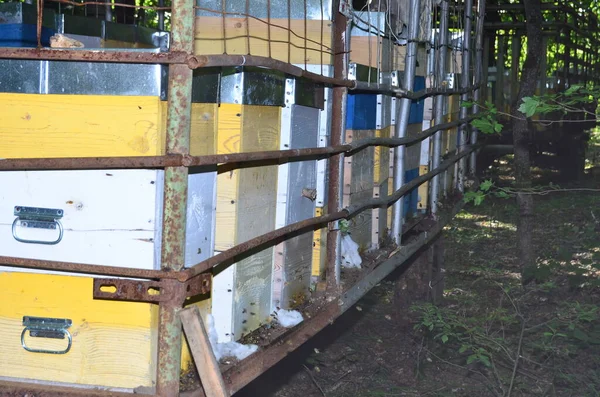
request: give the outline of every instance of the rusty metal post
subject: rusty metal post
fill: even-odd
[[[165,29],[165,10],[159,10],[158,13],[158,29],[162,31],[166,30]],[[160,7],[164,7],[164,0],[159,0],[158,2],[158,6]]]
[[[437,55],[436,72],[436,87],[441,89],[444,85],[446,72],[446,68],[448,48],[448,35],[449,5],[448,0],[442,0],[441,4],[440,21],[436,55]],[[445,131],[441,130],[436,133],[433,140],[432,169],[438,168],[441,160],[442,144],[442,136]],[[439,176],[435,176],[432,180],[431,185],[431,214],[436,215],[438,211],[438,205],[440,186],[440,180]],[[447,98],[443,95],[435,96],[435,126],[439,125],[443,123],[445,118],[444,111]]]
[[[181,362],[182,328],[178,313],[185,298],[185,291],[182,284],[174,280],[169,280],[168,288],[172,294],[172,299],[160,303],[159,310],[158,358],[157,375],[157,394],[163,397],[174,397],[179,395],[179,382]],[[164,195],[161,268],[168,271],[179,271],[184,267],[185,251],[185,240],[188,180],[188,168],[184,167],[165,167],[164,180]],[[192,80],[192,70],[185,64],[169,65],[168,102],[166,154],[189,154],[190,142]],[[194,0],[173,0],[172,5],[171,35],[172,41],[170,50],[193,53],[194,23]]]
[[[462,43],[462,65],[461,88],[469,87],[470,83],[471,37],[473,6],[473,0],[465,0],[464,5],[464,31]],[[459,163],[458,170],[458,183],[457,185],[459,193],[464,191],[465,175],[467,171],[467,162],[466,158],[462,158]],[[459,135],[458,150],[461,151],[466,147],[468,141],[467,139],[469,124],[465,122],[459,129]],[[460,107],[459,117],[464,120],[468,115],[468,107]],[[466,102],[469,98],[469,93],[464,93],[461,97],[461,102]]]
[[[105,21],[110,22],[112,22],[112,4],[111,0],[106,0],[105,11]]]
[[[478,0],[477,19],[475,33],[476,33],[475,52],[474,85],[483,84],[487,84],[483,77],[484,59],[484,42],[483,38],[484,30],[484,20],[485,16],[486,0]],[[474,105],[473,108],[473,114],[479,113],[480,109],[478,104],[481,99],[481,93],[483,90],[483,86],[481,86],[474,91],[473,98]],[[473,152],[470,157],[469,166],[469,172],[473,177],[476,173],[476,159],[477,153]],[[477,129],[473,127],[470,142],[473,145],[477,143],[478,133]],[[484,65],[487,69],[487,64]]]
[[[334,79],[346,79],[348,70],[348,57],[349,33],[347,17],[338,11],[340,2],[346,0],[336,0],[334,8],[335,15],[334,20]],[[341,252],[341,234],[338,227],[339,221],[331,223],[327,236],[327,265],[326,274],[328,291],[334,291],[339,284],[340,276]],[[330,145],[335,146],[342,144],[345,129],[346,105],[348,88],[344,87],[333,87],[332,92],[332,108]],[[329,158],[328,179],[328,195],[327,210],[329,214],[339,211],[342,203],[343,161],[343,155],[336,155]]]

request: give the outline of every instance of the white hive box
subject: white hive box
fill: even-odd
[[[163,170],[78,170],[74,171],[10,171],[0,172],[0,184],[5,187],[0,194],[0,255],[13,257],[148,269],[160,269],[163,198]],[[212,255],[214,215],[214,188],[215,172],[190,174],[189,181],[185,266],[191,266]],[[53,210],[58,210],[60,214],[57,219],[18,216],[15,207],[29,207]],[[63,230],[62,238],[58,242],[61,226]]]

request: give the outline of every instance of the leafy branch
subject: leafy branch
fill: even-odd
[[[600,189],[588,188],[561,188],[560,186],[551,183],[546,186],[541,186],[524,189],[517,189],[509,187],[498,187],[490,180],[485,180],[480,185],[478,190],[465,192],[463,199],[465,203],[474,203],[475,206],[482,204],[486,197],[491,196],[499,198],[508,198],[515,197],[520,194],[545,196],[550,193],[563,192],[572,192],[577,191],[584,192],[600,192]]]
[[[489,135],[501,133],[504,126],[498,120],[498,116],[503,116],[514,119],[527,120],[536,115],[541,116],[556,114],[561,114],[563,115],[579,113],[589,116],[596,117],[595,111],[586,110],[585,106],[597,104],[600,97],[600,88],[587,88],[581,85],[573,85],[564,92],[555,94],[547,94],[539,96],[524,97],[518,109],[523,116],[516,115],[500,111],[489,101],[478,103],[471,101],[465,101],[461,102],[461,107],[471,108],[476,105],[480,108],[476,119],[472,121],[472,126],[476,128],[483,133]],[[547,125],[563,122],[576,123],[589,122],[589,119],[566,120],[562,118],[556,119],[547,119],[529,120],[533,122]]]

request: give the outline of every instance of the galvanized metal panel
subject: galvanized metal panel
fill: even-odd
[[[188,189],[186,225],[186,239],[185,266],[190,267],[214,255],[214,242],[216,223],[216,185],[217,171],[209,171],[197,172],[192,168],[188,177]]]
[[[60,61],[48,62],[47,93],[52,94],[104,95],[159,96],[161,92],[161,65],[141,64],[95,63],[87,63]]]
[[[380,112],[380,117],[377,121],[377,129],[383,129],[395,124],[395,106],[396,98],[389,96],[384,95],[380,95],[378,98],[378,112]]]
[[[220,97],[218,102],[226,103],[250,105],[281,106],[285,106],[285,84],[286,76],[282,73],[262,68],[255,68],[238,67],[234,68],[223,68],[221,75]]]
[[[285,249],[285,242],[281,242],[274,247],[273,267],[272,278],[272,310],[282,306],[284,301],[283,295],[285,287],[285,259],[284,255]],[[276,211],[275,228],[281,228],[287,225],[289,175],[290,163],[286,162],[278,166],[277,197]],[[281,122],[280,137],[280,149],[283,150],[289,149],[291,144],[293,93],[293,79],[286,79],[286,86],[286,101],[291,102],[281,109],[280,118]]]
[[[223,270],[219,268],[213,271],[212,289],[211,293],[212,313],[219,342],[222,343],[232,341],[236,339],[232,332],[233,318],[234,298],[235,275],[237,264],[224,268]],[[216,255],[221,252],[215,252]]]
[[[41,71],[47,61],[22,60],[4,59],[0,61],[0,92],[9,93],[41,93],[41,85],[42,81],[40,81]]]
[[[235,201],[236,212],[235,243],[241,243],[273,230],[275,226],[278,166],[260,166],[237,170],[237,197]],[[273,256],[273,247],[255,253],[237,263],[235,273],[233,320],[233,331],[235,340],[257,328],[267,319],[271,312],[271,287]],[[280,108],[265,106],[254,106],[244,105],[241,110],[242,128],[239,151],[279,150],[280,120]]]
[[[288,2],[284,1],[262,0],[232,0],[225,2],[218,0],[197,0],[196,5],[201,8],[196,11],[196,16],[221,16],[225,3],[225,12],[236,14],[230,16],[241,16],[247,13],[254,17],[266,19],[269,15],[268,10],[268,6],[270,3],[270,18],[288,18],[289,15],[292,19],[327,20],[332,20],[332,0],[318,0],[294,1]],[[290,3],[290,9],[287,8]]]
[[[371,67],[364,65],[356,63],[350,63],[349,66],[348,78],[351,80],[355,80],[363,82],[370,82],[376,84],[379,80],[378,72],[377,68]]]
[[[323,110],[319,114],[319,134],[318,147],[325,147],[329,145],[329,141],[331,126],[330,122],[332,110],[332,88],[324,88]],[[328,176],[327,169],[328,159],[317,160],[317,179],[316,186],[317,192],[316,207],[324,207],[327,201],[327,187]],[[329,77],[333,76],[333,68],[329,65],[306,65],[306,70],[310,72],[324,75]],[[298,64],[297,67],[305,68],[305,65]]]
[[[313,232],[309,232],[285,241],[284,258],[284,268],[286,285],[284,289],[282,307],[291,307],[307,294],[310,286]],[[316,160],[307,161],[293,162],[289,164],[286,224],[294,223],[314,216],[315,204],[311,199],[303,196],[303,189],[316,189]],[[298,105],[292,105],[291,132],[291,149],[298,149],[316,147],[319,133],[319,110]]]
[[[218,103],[220,75],[220,68],[200,68],[193,71],[192,91],[192,103]],[[164,100],[166,100],[166,96],[168,80],[169,79],[163,78],[164,92]],[[164,73],[168,74],[168,68],[164,68]]]
[[[368,147],[350,156],[346,157],[345,161],[344,176],[344,206],[349,205],[369,200],[373,197],[374,177],[373,167],[374,161],[374,147]],[[372,210],[366,210],[357,215],[350,220],[350,232],[353,239],[362,249],[367,249],[371,247],[372,233]],[[356,141],[361,139],[375,137],[374,130],[347,130],[346,135],[346,141]]]
[[[419,143],[406,147],[405,160],[405,170],[409,170],[413,169],[418,168],[420,163],[421,145],[422,144]],[[412,137],[417,136],[422,130],[422,123],[416,124],[409,124],[407,130],[406,137]]]
[[[135,32],[136,34],[135,38],[136,42],[144,44],[153,46],[161,49],[161,51],[167,51],[169,47],[169,42],[170,32],[164,32],[154,29],[142,26],[136,26]]]
[[[0,60],[0,92],[13,93],[44,94],[101,95],[161,96],[161,65],[131,64],[55,61],[9,60]]]

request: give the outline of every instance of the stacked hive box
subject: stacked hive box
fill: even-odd
[[[48,157],[142,156],[163,154],[166,128],[166,102],[161,101],[161,67],[149,65],[55,64],[50,62],[42,68],[48,72],[47,87],[65,90],[65,94],[1,93],[0,100],[7,111],[0,114],[0,156],[5,158]],[[162,170],[101,170],[97,171],[1,172],[2,182],[15,187],[0,198],[7,233],[13,220],[13,206],[26,206],[63,209],[64,238],[56,245],[31,245],[8,237],[0,255],[152,269],[160,268]],[[156,307],[146,304],[92,300],[92,278],[69,275],[51,275],[47,272],[14,272],[15,268],[4,268],[1,274],[4,299],[1,313],[6,335],[22,332],[21,317],[27,315],[72,319],[73,347],[67,356],[33,355],[5,337],[2,356],[19,358],[18,365],[3,367],[3,376],[24,377],[34,361],[49,369],[40,375],[42,380],[59,380],[85,384],[131,387],[153,384],[155,360]],[[302,188],[315,189],[316,161],[306,161],[289,163],[286,178],[275,165],[232,169],[227,166],[190,171],[188,197],[186,267],[256,236],[274,229],[277,222],[289,223],[312,216],[315,204],[301,192]],[[291,96],[292,104],[284,108],[284,87],[295,82],[280,75],[249,69],[225,69],[219,76],[209,72],[195,73],[192,110],[191,155],[317,147],[319,103]],[[252,255],[223,271],[217,270],[211,298],[200,302],[203,313],[213,311],[221,340],[238,338],[267,321],[272,311],[273,248]],[[283,244],[285,284],[276,289],[286,300],[309,288],[313,236],[309,234]],[[112,77],[115,89],[112,95],[96,95],[92,81],[82,87],[70,85],[71,79],[89,80],[88,72],[101,82]],[[16,225],[19,238],[51,241],[57,231],[37,230]],[[14,87],[40,80],[40,73],[24,76]],[[36,288],[23,290],[22,285],[47,285],[42,293]],[[142,84],[130,76],[156,76]],[[266,84],[270,90],[256,94],[259,84]],[[2,69],[7,73],[21,65],[13,63]],[[312,86],[312,92],[322,92],[322,87]],[[115,379],[112,368],[121,368]],[[60,65],[62,74],[51,72]],[[277,205],[278,185],[282,199]],[[184,346],[184,361],[190,359]],[[36,346],[41,341],[27,340]]]
[[[204,0],[196,13],[195,50],[196,54],[246,54],[273,58],[318,73],[329,75],[332,61],[332,44],[331,1],[309,0],[303,4],[297,3],[273,2],[268,5],[261,2],[234,1],[225,3]],[[271,249],[263,251],[226,270],[215,278],[215,298],[228,303],[214,315],[221,340],[236,339],[265,323],[276,308],[290,308],[302,304],[309,291],[312,275],[319,276],[325,233],[318,231],[303,234],[283,242]],[[217,224],[221,225],[220,214],[239,232],[228,231],[217,235],[217,252],[255,236],[323,213],[325,186],[325,162],[307,161],[294,161],[276,166],[259,168],[270,169],[270,174],[258,184],[252,179],[240,182],[237,192],[221,196],[217,207]],[[327,111],[323,111],[324,87],[306,83],[299,85],[283,79],[279,98],[258,108],[252,117],[255,122],[276,130],[278,139],[268,146],[260,139],[260,150],[283,150],[325,146],[327,142]],[[247,200],[251,193],[260,213],[252,213],[239,208],[233,216],[227,215],[236,199],[231,194]],[[263,95],[275,95],[273,85],[255,81],[251,88]],[[219,175],[220,181],[235,177],[238,170],[230,174]],[[245,219],[260,223],[252,230]],[[248,191],[243,191],[240,183],[248,183]],[[242,151],[259,149],[246,147]],[[247,110],[244,103],[241,111]]]
[[[331,76],[332,53],[332,1],[310,0],[303,3],[286,2],[234,1],[226,2],[209,0],[202,2],[197,10],[195,33],[195,53],[200,54],[236,54],[268,57],[295,65],[313,72]],[[324,266],[326,232],[322,229],[314,233],[307,233],[282,243],[268,254],[272,259],[272,268],[248,279],[264,286],[261,293],[238,285],[249,298],[222,296],[232,302],[233,315],[226,311],[222,319],[216,318],[221,338],[237,338],[243,333],[250,332],[268,319],[264,315],[278,307],[287,308],[302,304],[309,291],[311,278],[318,279]],[[326,160],[294,162],[276,167],[276,181],[261,193],[274,189],[276,205],[273,209],[274,220],[270,230],[325,213],[325,191]],[[299,87],[292,100],[286,99],[278,116],[281,138],[275,149],[305,148],[328,145],[328,112],[323,101],[324,89],[304,85]],[[236,278],[233,267],[224,272],[222,289],[228,291]],[[259,297],[262,304],[260,314],[249,308]],[[302,189],[316,190],[316,197],[309,198],[302,194]],[[227,324],[233,321],[234,326],[222,326],[218,323]],[[313,92],[320,92],[320,98],[314,98]],[[264,119],[273,110],[265,110]],[[290,90],[286,88],[285,95],[290,96]],[[256,87],[273,88],[263,84]]]
[[[3,85],[0,101],[4,110],[0,115],[0,157],[7,158],[52,157],[142,156],[164,154],[166,124],[165,103],[161,101],[161,69],[154,65],[129,65],[20,61],[3,61],[2,73],[14,77]],[[157,307],[149,304],[93,300],[91,276],[34,271],[5,267],[0,274],[1,293],[2,361],[13,363],[2,367],[2,376],[26,378],[31,376],[31,368],[44,369],[36,372],[37,379],[96,385],[124,387],[151,386],[155,376]],[[0,202],[4,238],[0,255],[150,269],[160,268],[160,255],[163,184],[162,170],[76,170],[72,171],[13,171],[0,173],[1,183],[12,188],[3,192]],[[213,237],[213,206],[215,171],[191,173],[189,181],[186,265],[190,266],[212,255]],[[71,319],[72,347],[68,354],[60,355],[26,352],[18,342],[24,316]],[[213,153],[217,123],[215,105],[193,104],[192,155]],[[62,211],[59,221],[64,230],[62,238],[53,245],[41,244],[34,241],[57,241],[57,229],[37,229],[13,212],[19,206],[55,209]],[[56,350],[64,349],[65,341],[27,337],[26,342],[29,347]],[[33,89],[42,80],[45,94]],[[30,73],[14,74],[21,67]],[[14,237],[9,231],[14,221]]]

